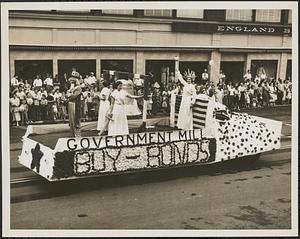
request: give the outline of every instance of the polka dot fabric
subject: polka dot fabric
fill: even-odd
[[[268,127],[268,124],[264,122],[257,117],[253,116],[243,113],[233,113],[228,121],[219,121],[219,126],[217,130],[216,136],[217,142],[217,161],[227,160],[245,156],[257,154],[262,152],[276,149],[280,147],[280,131],[279,134],[274,129],[274,127]]]

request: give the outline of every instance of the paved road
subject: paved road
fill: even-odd
[[[269,229],[277,228],[284,229],[291,228],[291,149],[284,149],[263,154],[259,161],[250,164],[242,161],[233,161],[220,165],[215,165],[167,170],[118,176],[113,176],[54,183],[43,181],[16,184],[12,183],[11,228],[20,229],[143,229]],[[288,124],[292,121],[287,109],[281,110],[256,112],[257,115],[270,118],[280,119],[284,121],[283,134],[288,135],[290,131]],[[12,170],[11,179],[18,179],[26,173],[31,176],[32,172],[26,171],[19,166],[15,166]],[[290,146],[290,139],[286,138],[281,144]],[[19,144],[16,134],[12,139],[12,144]],[[17,149],[11,151],[12,159],[19,153]]]

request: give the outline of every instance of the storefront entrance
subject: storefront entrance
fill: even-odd
[[[252,60],[251,63],[251,69],[252,77],[255,77],[258,72],[258,69],[261,67],[263,67],[266,73],[267,78],[276,78],[277,70],[278,61],[276,60]]]
[[[157,81],[160,85],[162,89],[165,89],[169,82],[171,73],[174,74],[175,68],[175,61],[173,60],[146,60],[146,74],[148,75],[150,71],[154,76],[153,78],[153,82]]]
[[[244,62],[238,62],[232,61],[234,62],[221,62],[221,66],[220,69],[222,70],[226,77],[225,79],[226,83],[232,82],[233,83],[238,83],[243,81]]]
[[[58,73],[61,78],[64,74],[65,73],[67,73],[67,76],[70,76],[71,72],[73,67],[75,67],[78,73],[84,78],[85,76],[90,74],[90,72],[93,72],[95,76],[96,74],[96,60],[58,60]]]
[[[35,79],[37,74],[41,75],[42,79],[44,79],[47,73],[51,74],[52,76],[53,72],[53,64],[52,60],[15,60],[15,74],[19,76],[19,79],[28,80],[28,81],[31,85],[33,81],[33,79]]]
[[[208,69],[208,62],[204,62],[190,61],[180,61],[179,64],[179,69],[182,74],[183,74],[188,71],[188,69],[195,72],[196,78],[195,83],[199,82],[199,80],[201,80],[202,73],[204,72],[204,69]]]

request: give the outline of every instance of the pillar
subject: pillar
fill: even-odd
[[[276,77],[278,78],[285,79],[286,75],[287,66],[288,54],[286,53],[281,53],[280,58],[278,64],[277,76]]]
[[[217,50],[211,52],[211,59],[208,71],[209,73],[209,80],[213,82],[216,85],[219,81],[219,76],[221,61],[221,53]]]
[[[101,71],[101,62],[99,58],[97,58],[96,61],[96,78],[99,79],[100,79]]]
[[[251,71],[251,57],[248,53],[246,59],[246,61],[244,67],[244,74],[248,73],[247,72],[247,70],[250,70]],[[254,73],[253,72],[251,72],[253,78],[254,77],[256,76],[252,74]]]
[[[145,66],[144,53],[142,52],[136,52],[135,63],[134,73],[141,74],[145,74]]]
[[[53,60],[53,78],[57,73],[58,75],[58,62],[56,58],[53,58],[52,62]]]

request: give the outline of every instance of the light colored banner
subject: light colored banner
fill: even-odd
[[[213,136],[213,130],[209,129],[205,130],[198,129],[194,130],[184,131],[172,131],[152,132],[148,132],[131,134],[127,135],[111,136],[97,136],[93,137],[71,138],[59,138],[55,150],[57,152],[62,152],[66,150],[77,150],[96,149],[100,149],[108,147],[138,146],[145,145],[153,144],[166,143],[176,141],[201,140],[203,137],[212,138]]]

